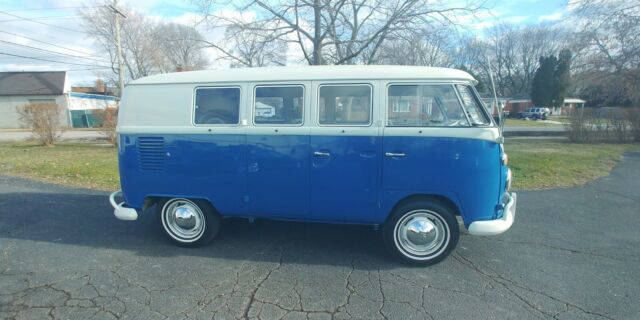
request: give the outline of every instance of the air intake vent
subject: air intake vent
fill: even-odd
[[[164,137],[138,137],[137,144],[139,168],[143,171],[159,171],[164,169],[165,160]]]

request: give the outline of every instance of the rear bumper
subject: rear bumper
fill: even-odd
[[[114,216],[120,220],[129,221],[133,221],[138,218],[138,214],[136,210],[132,208],[128,208],[124,206],[124,202],[118,203],[116,202],[115,197],[118,197],[122,195],[122,190],[117,191],[112,193],[109,198],[110,203],[114,209]]]
[[[517,193],[509,193],[509,199],[505,205],[503,214],[502,218],[493,220],[482,221],[478,221],[472,222],[469,226],[468,230],[470,234],[475,235],[485,236],[494,235],[500,234],[506,231],[511,227],[513,223],[515,218],[517,197]]]

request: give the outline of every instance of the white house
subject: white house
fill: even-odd
[[[108,107],[117,107],[118,98],[114,96],[72,92],[67,76],[66,71],[45,71],[41,72],[0,72],[0,129],[15,128],[20,128],[21,126],[16,108],[22,105],[40,103],[53,103],[62,107],[61,122],[64,126],[73,127],[92,127],[100,124],[94,114],[96,110],[104,109]]]

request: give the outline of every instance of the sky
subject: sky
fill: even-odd
[[[83,10],[96,10],[97,1],[85,0],[0,0],[0,71],[38,71],[67,70],[71,85],[92,85],[102,72],[109,71],[103,67],[109,66],[108,58],[102,55],[99,49],[84,31],[79,14]],[[485,5],[488,9],[473,16],[465,15],[456,18],[462,27],[481,36],[485,30],[500,22],[519,24],[533,24],[562,20],[567,11],[567,0],[486,0]],[[168,21],[191,25],[197,8],[188,0],[120,0],[120,3],[125,4],[147,15]],[[213,60],[211,68],[225,68],[226,63],[215,60],[215,53],[211,50],[206,52]],[[215,36],[212,30],[200,29],[201,33],[206,37],[210,38]]]

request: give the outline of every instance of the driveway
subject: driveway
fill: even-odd
[[[253,224],[240,220],[225,221],[220,237],[211,246],[195,249],[178,248],[168,243],[150,213],[135,222],[122,222],[113,218],[105,193],[57,186],[0,176],[0,319],[164,319],[247,319],[328,319],[333,318],[378,319],[637,319],[640,314],[640,237],[637,230],[640,225],[640,154],[629,154],[615,169],[611,175],[579,188],[525,192],[520,192],[516,224],[505,235],[483,238],[463,235],[456,251],[444,262],[429,268],[406,267],[391,261],[383,249],[379,233],[365,227],[258,221]]]

